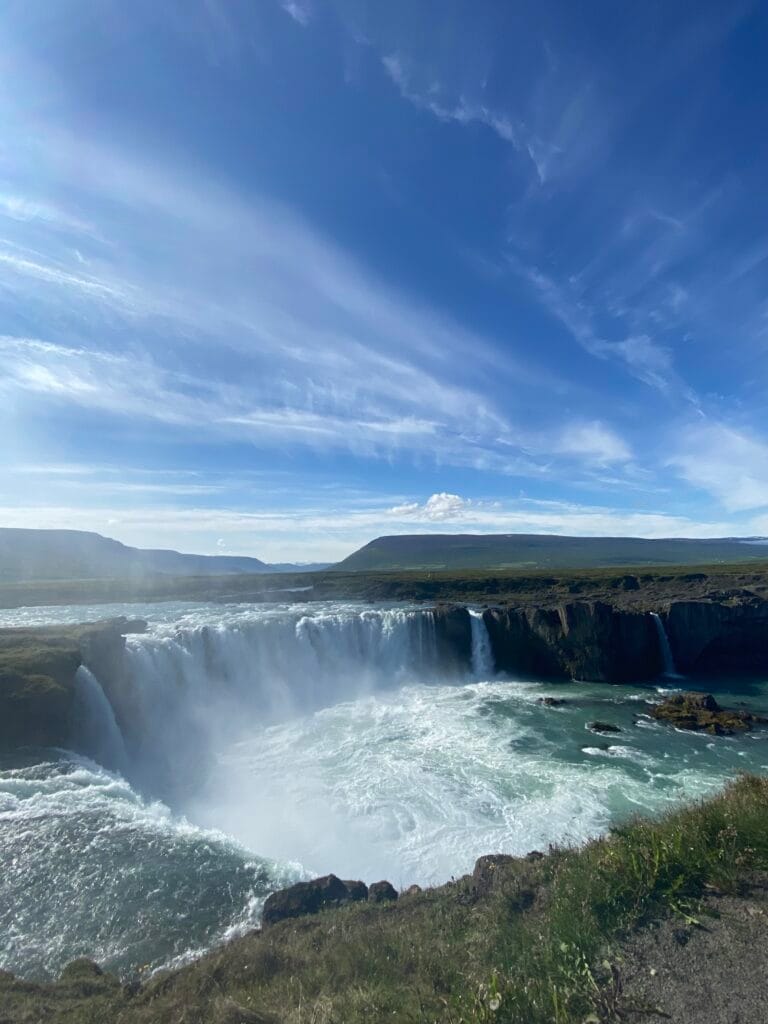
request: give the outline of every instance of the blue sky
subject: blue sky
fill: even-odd
[[[757,3],[521,3],[438,0],[150,0],[5,0],[0,36],[0,523],[93,529],[129,543],[286,560],[331,560],[382,533],[433,531],[711,536],[768,534],[768,255],[767,10]]]

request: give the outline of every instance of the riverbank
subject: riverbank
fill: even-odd
[[[481,858],[473,874],[434,889],[403,894],[397,901],[381,904],[357,903],[277,924],[249,934],[179,970],[162,973],[140,984],[123,985],[84,960],[68,967],[56,984],[40,985],[0,975],[0,999],[7,1024],[98,1022],[121,1024],[319,1024],[388,1021],[504,1022],[511,1024],[562,1024],[641,1019],[650,1012],[684,1024],[718,1024],[726,1019],[755,1024],[763,1020],[762,973],[746,960],[736,964],[728,951],[735,934],[744,948],[763,949],[767,935],[763,873],[768,871],[768,780],[745,776],[716,798],[651,821],[635,821],[577,850],[554,849],[546,856]],[[686,977],[707,953],[708,984],[728,986],[728,997],[705,1004],[699,997],[691,1013],[684,992],[702,988],[702,979]],[[724,1001],[731,1016],[722,1016]]]

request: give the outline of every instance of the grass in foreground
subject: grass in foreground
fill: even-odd
[[[657,821],[637,820],[578,850],[555,850],[539,861],[501,860],[477,879],[469,878],[383,906],[356,905],[297,921],[277,924],[265,933],[245,937],[182,970],[157,977],[136,991],[118,987],[113,980],[75,969],[54,986],[39,986],[0,978],[0,1018],[9,1024],[38,1021],[131,1024],[269,1024],[340,1024],[377,1021],[440,1022],[447,1024],[578,1024],[615,1020],[613,958],[625,934],[653,918],[671,913],[695,923],[699,899],[709,886],[734,892],[752,872],[768,870],[768,779],[748,776],[733,783],[718,797],[673,813]]]

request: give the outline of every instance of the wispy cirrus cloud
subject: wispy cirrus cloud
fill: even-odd
[[[745,512],[768,507],[768,442],[748,431],[736,428],[723,423],[704,420],[684,428],[678,432],[669,462],[688,483],[710,494],[729,512]]]
[[[2,387],[124,416],[141,415],[172,425],[204,424],[210,438],[230,436],[279,451],[294,443],[316,451],[343,451],[387,458],[396,452],[409,459],[533,477],[555,472],[551,459],[595,461],[595,455],[615,461],[618,441],[610,454],[604,437],[595,449],[595,435],[580,434],[583,444],[561,442],[571,424],[530,425],[517,416],[513,396],[573,389],[550,370],[508,352],[501,363],[493,342],[436,310],[404,296],[370,274],[277,203],[239,196],[143,165],[82,141],[91,175],[87,187],[129,217],[131,233],[126,241],[123,217],[108,226],[122,260],[109,251],[100,254],[98,277],[24,254],[0,251],[0,259],[40,292],[38,298],[62,316],[74,315],[67,335],[82,336],[82,322],[128,333],[130,344],[111,351],[91,328],[86,344],[72,345],[8,336],[1,340],[11,365]],[[145,230],[166,222],[175,239],[171,274],[163,264],[151,276],[136,273],[130,256]],[[204,375],[177,368],[181,352],[195,351],[205,361],[214,348],[232,353]],[[508,382],[503,410],[491,391]]]
[[[599,465],[629,462],[633,457],[632,450],[625,440],[614,431],[598,421],[570,424],[559,439],[558,450],[562,453],[578,454],[582,458],[588,461],[592,460]]]
[[[56,205],[19,194],[0,191],[0,216],[25,223],[37,223],[69,233],[75,233],[90,236],[98,236],[94,226]]]
[[[589,88],[567,98],[556,109],[548,107],[555,97],[540,89],[535,107],[528,111],[515,113],[461,92],[454,94],[451,88],[433,79],[423,88],[416,86],[414,69],[400,52],[382,55],[381,63],[404,100],[444,122],[465,126],[474,124],[484,126],[528,159],[539,185],[544,186],[563,168],[573,162],[574,149],[580,147],[580,133],[584,132]],[[472,92],[482,95],[482,88],[477,84]],[[543,121],[540,132],[534,125],[534,121]],[[546,94],[547,110],[542,104]]]
[[[666,395],[681,397],[695,405],[700,402],[692,389],[682,380],[674,368],[672,351],[646,334],[629,335],[617,340],[607,340],[599,334],[594,322],[594,314],[589,304],[570,283],[561,284],[534,266],[527,266],[515,257],[509,257],[508,262],[512,269],[528,281],[549,313],[562,323],[577,342],[590,354],[598,358],[622,363],[635,378]],[[613,327],[621,329],[622,325],[619,321]]]
[[[310,23],[312,15],[311,7],[307,0],[281,0],[280,6],[293,20],[303,27],[305,27]]]

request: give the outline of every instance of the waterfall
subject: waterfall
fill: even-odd
[[[495,665],[488,631],[482,612],[470,609],[471,639],[472,643],[471,652],[471,665],[473,677],[479,680],[485,681],[491,679],[495,673]]]
[[[660,616],[656,613],[652,611],[651,615],[655,623],[659,644],[663,667],[663,676],[667,678],[681,678],[676,669],[669,641],[664,624]]]
[[[117,723],[113,709],[98,680],[88,668],[81,665],[75,674],[75,696],[73,706],[71,727],[74,746],[107,768],[124,772],[128,766],[128,758],[123,737]]]
[[[119,680],[103,678],[104,690],[90,672],[83,676],[92,713],[86,732],[78,732],[79,748],[97,758],[94,731],[104,732],[104,764],[116,763],[119,737],[127,756],[129,780],[167,800],[180,786],[190,792],[199,785],[213,752],[252,734],[254,729],[408,683],[445,680],[445,650],[439,650],[435,616],[431,610],[320,608],[310,614],[284,610],[248,612],[220,624],[161,629],[145,634],[128,636]],[[490,650],[484,623],[473,620],[473,669],[479,676],[490,677]]]

